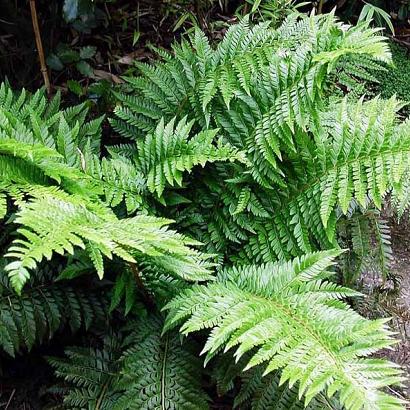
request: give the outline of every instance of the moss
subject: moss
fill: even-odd
[[[395,94],[396,94],[399,99],[410,103],[410,55],[407,49],[392,42],[391,46],[393,55],[394,66],[388,67],[388,71],[379,76],[379,84],[377,85],[378,93],[384,98],[388,98]],[[410,106],[406,106],[403,111],[408,115],[410,114]]]

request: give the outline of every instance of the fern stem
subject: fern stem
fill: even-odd
[[[166,363],[168,351],[169,335],[168,337],[168,333],[165,338],[165,343],[163,361],[162,366],[161,387],[161,406],[162,410],[166,410],[165,399],[165,392],[166,372]]]
[[[137,286],[141,292],[142,294],[143,300],[147,308],[151,311],[155,310],[156,305],[152,296],[147,290],[143,282],[136,264],[132,263],[129,263],[129,266],[135,278]]]
[[[108,388],[108,386],[109,382],[106,382],[103,387],[100,395],[96,404],[95,409],[96,410],[100,410],[103,399]]]

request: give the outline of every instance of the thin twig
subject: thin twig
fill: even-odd
[[[318,16],[320,14],[322,14],[322,12],[324,0],[320,0],[318,5],[317,12]]]
[[[7,403],[5,409],[6,410],[8,409],[15,394],[16,390],[17,389],[13,389],[13,390]]]
[[[30,0],[30,6],[32,21],[35,37],[36,44],[40,62],[41,71],[46,89],[48,94],[52,93],[51,92],[51,87],[45,60],[44,52],[41,37],[38,20],[36,8],[36,4],[35,0]]]

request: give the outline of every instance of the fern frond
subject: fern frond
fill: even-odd
[[[128,159],[117,155],[115,158],[108,159],[104,158],[101,160],[95,156],[90,156],[85,159],[85,163],[84,172],[89,175],[100,184],[105,196],[105,202],[112,207],[119,205],[124,200],[128,213],[132,213],[141,208],[143,204],[143,193],[145,189],[145,182],[143,176],[137,169],[133,163]]]
[[[235,408],[249,408],[253,410],[289,410],[287,409],[301,410],[305,409],[310,410],[342,410],[342,407],[334,397],[330,399],[319,393],[306,407],[303,401],[299,396],[296,385],[289,389],[287,386],[280,384],[280,372],[275,372],[263,377],[263,369],[256,368],[244,373],[241,378],[241,389],[235,399]]]
[[[170,220],[145,216],[139,216],[120,220],[106,207],[86,201],[83,197],[69,195],[59,190],[41,189],[37,187],[31,194],[33,198],[24,204],[16,216],[15,223],[23,226],[17,230],[22,237],[15,240],[5,257],[16,259],[6,266],[13,287],[19,292],[30,276],[29,270],[34,269],[43,258],[50,259],[54,253],[63,254],[73,254],[75,248],[85,249],[90,256],[99,275],[103,275],[103,266],[102,255],[110,259],[115,255],[126,261],[134,263],[139,254],[146,254],[165,266],[174,274],[188,279],[201,280],[210,278],[209,265],[205,256],[188,246],[196,243],[164,227]]]
[[[65,351],[67,358],[59,358],[51,357],[47,358],[50,365],[54,368],[56,376],[65,380],[68,386],[59,390],[64,396],[64,408],[76,409],[81,408],[98,408],[102,410],[112,410],[120,398],[122,391],[117,388],[119,373],[120,339],[114,335],[107,335],[104,339],[104,343],[102,348],[84,347],[75,347],[69,348]]]
[[[102,347],[72,347],[65,350],[66,358],[48,358],[48,361],[55,370],[55,374],[66,383],[58,390],[64,396],[64,408],[96,408],[110,410],[135,409],[208,409],[208,398],[201,388],[201,365],[194,353],[195,349],[193,342],[186,342],[182,345],[177,333],[161,336],[163,321],[158,315],[152,314],[146,317],[131,321],[119,334],[110,334],[106,336]]]
[[[30,350],[35,344],[45,341],[50,338],[65,325],[69,325],[73,333],[83,327],[87,330],[93,324],[104,321],[107,314],[107,304],[104,296],[101,292],[78,289],[72,285],[61,283],[57,284],[38,284],[28,289],[20,296],[10,293],[5,288],[0,296],[0,348],[13,357],[24,349]]]
[[[401,105],[394,98],[386,101],[376,99],[370,102],[350,104],[345,100],[332,110],[322,116],[322,127],[315,132],[315,144],[304,150],[305,161],[295,157],[293,167],[295,179],[289,174],[287,189],[283,189],[276,200],[280,208],[270,223],[265,223],[259,235],[250,239],[249,248],[245,248],[245,252],[255,253],[254,249],[262,249],[260,260],[267,261],[286,259],[288,253],[293,256],[313,250],[314,243],[320,244],[321,249],[336,246],[335,237],[337,217],[336,210],[340,209],[346,215],[353,200],[365,208],[369,199],[380,209],[383,199],[387,193],[400,187],[401,181],[409,167],[408,154],[410,152],[409,123],[396,124],[396,114]]]
[[[175,125],[175,119],[165,125],[163,118],[158,124],[153,134],[148,134],[145,141],[137,144],[138,150],[138,155],[136,158],[141,169],[147,177],[147,183],[148,189],[152,192],[156,192],[160,198],[167,183],[173,186],[175,183],[180,186],[182,185],[182,175],[184,171],[190,171],[194,166],[200,164],[203,168],[207,162],[224,161],[233,161],[237,159],[245,162],[245,159],[237,149],[220,141],[216,145],[212,144],[218,130],[210,130],[204,131],[189,139],[189,135],[194,122],[187,123],[185,117]]]
[[[348,409],[385,409],[402,408],[402,401],[379,390],[390,384],[401,383],[401,373],[397,366],[383,360],[363,358],[379,349],[394,343],[383,319],[372,321],[363,318],[338,299],[358,294],[326,280],[327,273],[339,251],[326,251],[307,255],[286,263],[234,268],[221,272],[216,282],[205,286],[196,286],[183,292],[168,304],[167,329],[185,320],[181,328],[182,333],[186,334],[208,328],[212,330],[203,350],[209,358],[222,349],[236,349],[234,356],[238,359],[246,353],[255,350],[245,369],[265,364],[264,375],[282,369],[280,384],[288,381],[290,387],[299,382],[299,395],[305,395],[305,406],[322,391],[331,398],[337,391],[340,402]]]
[[[160,318],[152,315],[147,318],[134,323],[133,329],[136,329],[126,338],[126,343],[129,347],[123,356],[123,365],[120,386],[126,391],[113,408],[115,410],[136,409],[155,409],[159,408],[170,409],[208,409],[208,399],[201,387],[201,363],[195,355],[191,344],[187,340],[183,345],[177,333],[161,334],[163,324]]]

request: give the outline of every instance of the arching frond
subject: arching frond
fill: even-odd
[[[158,124],[155,130],[152,134],[148,134],[144,141],[137,144],[138,150],[136,159],[141,169],[146,176],[148,189],[152,192],[156,192],[160,198],[167,183],[173,186],[175,183],[180,186],[182,185],[182,175],[184,171],[190,171],[194,166],[199,164],[203,166],[208,162],[223,161],[245,160],[238,150],[227,144],[223,144],[220,139],[215,145],[213,142],[217,134],[217,130],[206,130],[190,138],[188,138],[194,122],[187,123],[185,118],[180,121],[175,126],[175,119],[165,125],[163,118]]]
[[[125,392],[113,408],[114,410],[139,409],[204,409],[208,409],[208,399],[201,386],[202,372],[200,360],[196,356],[189,341],[181,344],[181,340],[177,333],[171,333],[161,336],[161,332],[163,324],[159,317],[150,316],[146,319],[137,321],[133,331],[126,341],[128,348],[123,357],[123,364],[120,385]]]
[[[14,295],[6,288],[1,288],[0,301],[0,348],[12,356],[25,349],[30,350],[34,345],[50,339],[57,331],[68,325],[74,333],[82,327],[87,330],[92,324],[101,323],[105,320],[108,309],[106,298],[103,292],[96,290],[91,291],[77,288],[71,284],[63,283],[50,284],[44,283],[37,283],[23,292],[21,296]]]
[[[203,329],[212,329],[203,351],[209,358],[222,349],[234,349],[237,360],[247,352],[253,352],[246,368],[264,365],[264,375],[277,370],[282,370],[280,383],[289,382],[290,388],[297,382],[299,394],[305,396],[305,404],[310,403],[313,398],[322,392],[330,397],[337,393],[340,401],[347,409],[402,409],[402,401],[383,392],[382,387],[402,381],[400,369],[387,361],[365,357],[379,349],[392,344],[391,333],[387,330],[384,319],[370,321],[361,317],[339,299],[350,296],[356,296],[356,292],[341,287],[325,279],[338,251],[326,251],[307,255],[282,264],[270,264],[259,266],[247,266],[226,270],[220,273],[216,282],[208,285],[196,286],[183,292],[168,304],[167,329],[183,321],[181,332],[186,334]]]
[[[30,275],[29,270],[34,268],[43,258],[50,259],[54,253],[63,254],[73,254],[75,248],[86,249],[100,277],[102,277],[104,271],[103,256],[110,258],[116,256],[128,262],[135,263],[139,254],[145,254],[156,260],[171,272],[186,279],[201,280],[210,279],[209,265],[205,256],[188,246],[197,243],[166,228],[169,220],[141,215],[125,219],[118,219],[112,211],[105,207],[88,201],[81,197],[70,195],[58,190],[42,189],[36,187],[31,193],[33,199],[21,205],[14,222],[22,226],[17,230],[22,239],[16,239],[8,250],[6,257],[14,259],[6,267],[13,286],[19,293]]]

